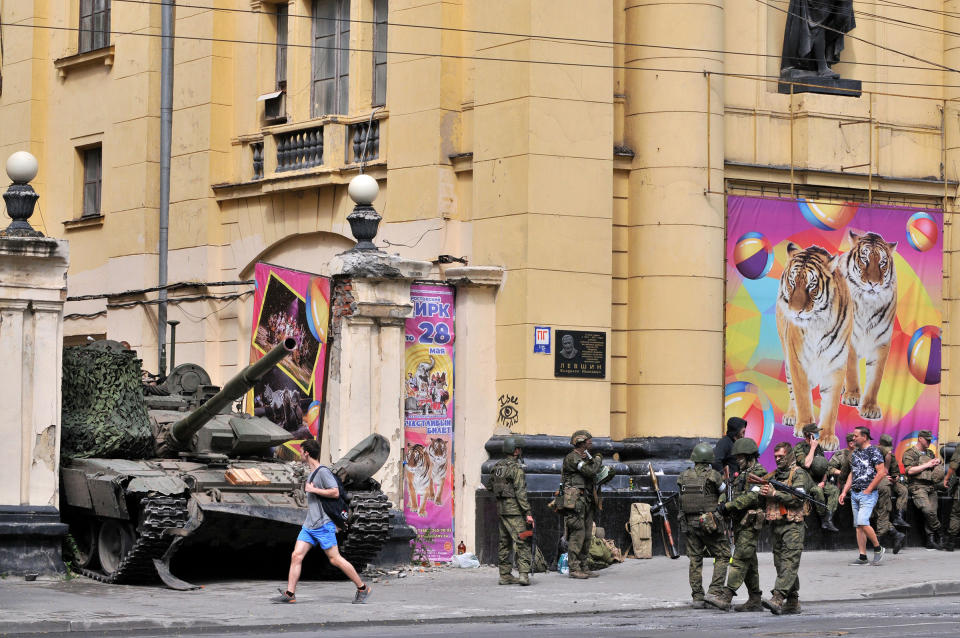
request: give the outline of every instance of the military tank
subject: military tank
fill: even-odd
[[[76,544],[77,567],[83,575],[108,583],[150,583],[160,579],[171,588],[184,590],[195,588],[170,573],[170,559],[182,545],[228,542],[232,549],[253,549],[283,539],[291,543],[306,514],[305,469],[301,464],[281,461],[271,455],[271,448],[290,440],[291,434],[267,419],[232,410],[232,405],[297,344],[289,338],[219,388],[209,385],[209,375],[195,363],[178,366],[163,384],[141,397],[152,432],[152,444],[142,458],[82,458],[82,452],[64,460],[61,472],[61,510]],[[348,526],[338,534],[341,554],[360,571],[377,554],[389,535],[389,501],[372,476],[386,462],[390,443],[381,435],[371,435],[332,466],[348,490],[350,505]],[[328,567],[331,575],[340,573]]]

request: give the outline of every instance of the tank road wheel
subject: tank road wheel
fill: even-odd
[[[83,568],[91,568],[96,561],[98,536],[95,522],[92,518],[84,517],[71,522],[69,527],[69,531],[75,543],[75,558],[77,562],[77,566]]]
[[[97,547],[101,566],[105,575],[112,576],[118,569],[124,556],[130,551],[134,544],[134,531],[128,522],[112,520],[103,521],[99,533]]]

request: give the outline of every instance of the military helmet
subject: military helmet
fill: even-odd
[[[824,476],[828,468],[828,462],[826,458],[822,456],[815,456],[812,461],[809,469],[812,476],[819,480]]]
[[[582,442],[593,438],[591,433],[589,431],[581,429],[573,433],[570,440],[571,445],[575,446]]]
[[[744,437],[734,442],[731,453],[734,455],[755,455],[759,454],[758,446],[752,438]]]
[[[522,449],[525,444],[523,437],[515,435],[509,435],[503,441],[503,452],[507,455],[512,455],[517,448]]]
[[[693,449],[690,458],[691,461],[695,463],[713,463],[715,460],[713,449],[709,444],[701,442],[696,445]]]
[[[883,434],[879,441],[880,445],[885,446],[892,447],[893,443],[892,435],[888,434]]]

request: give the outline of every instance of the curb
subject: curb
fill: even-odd
[[[960,594],[960,581],[951,581],[941,580],[886,589],[868,593],[860,594],[863,599],[885,599],[904,598],[924,596],[932,596],[955,595]]]

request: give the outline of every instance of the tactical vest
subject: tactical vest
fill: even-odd
[[[680,492],[679,496],[681,509],[685,514],[698,514],[716,509],[719,495],[715,485],[707,481],[707,476],[698,474],[692,468],[683,472],[679,478],[678,483]]]
[[[497,499],[516,498],[515,490],[513,480],[512,464],[504,463],[497,463],[492,472],[492,486],[494,495]]]
[[[808,512],[809,506],[807,501],[803,500],[798,508],[788,508],[774,498],[766,498],[765,517],[766,520],[772,522],[785,519],[791,522],[803,522],[806,513]],[[783,482],[792,487],[794,475],[797,468],[793,467],[788,476]]]
[[[934,483],[934,468],[929,468],[919,473],[912,475],[908,474],[908,481],[912,483]],[[914,452],[918,458],[916,465],[921,465],[934,458],[934,453],[929,449],[921,453],[918,448],[914,447],[905,452],[905,456],[910,455],[911,459]]]

